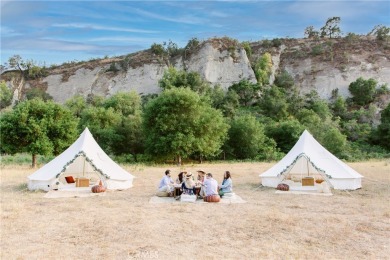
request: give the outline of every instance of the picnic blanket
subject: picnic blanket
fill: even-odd
[[[204,202],[203,199],[198,199],[194,202],[182,202],[179,200],[174,199],[176,198],[170,197],[163,197],[153,196],[149,201],[149,203],[194,203],[199,204],[203,203],[207,203],[209,202]],[[222,197],[220,202],[216,203],[216,204],[220,203],[225,204],[242,203],[246,203],[246,201],[244,200],[239,196],[235,194],[230,195],[232,196],[224,196]]]

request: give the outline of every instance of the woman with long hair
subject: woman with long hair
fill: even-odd
[[[188,173],[185,178],[185,180],[182,184],[182,188],[183,194],[194,195],[195,195],[195,183],[192,178],[192,173]]]
[[[221,185],[219,187],[219,195],[222,197],[225,193],[229,193],[233,192],[233,185],[230,172],[229,171],[225,171],[224,176],[224,178]]]

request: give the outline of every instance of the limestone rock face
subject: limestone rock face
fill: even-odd
[[[226,89],[233,84],[245,79],[255,83],[256,81],[255,75],[244,49],[240,48],[230,52],[227,50],[220,51],[219,48],[215,48],[211,43],[206,43],[196,55],[192,55],[187,61],[184,61],[186,68],[190,71],[198,72],[202,77],[213,85],[219,84],[223,89]],[[182,69],[184,68],[180,64],[176,67]]]
[[[89,94],[108,96],[118,92],[125,92],[133,90],[141,94],[159,93],[158,81],[162,78],[164,71],[167,67],[156,64],[144,64],[143,66],[135,68],[130,68],[125,72],[120,72],[113,76],[106,73],[108,66],[97,67],[91,70],[83,68],[76,70],[74,75],[71,75],[65,82],[62,78],[63,76],[59,74],[47,76],[43,81],[47,83],[47,92],[53,97],[56,102],[63,103],[68,99],[75,95],[81,95],[86,97]]]
[[[166,63],[152,63],[145,63],[140,66],[134,67],[130,67],[125,71],[119,71],[115,73],[106,73],[110,65],[103,65],[92,68],[80,68],[75,71],[65,80],[61,74],[53,74],[43,79],[43,83],[47,83],[47,93],[53,96],[54,100],[60,103],[64,103],[68,99],[75,95],[87,96],[89,94],[108,96],[120,91],[125,92],[133,90],[141,94],[149,94],[161,92],[157,82],[163,77],[165,71],[168,67]],[[210,43],[205,43],[196,53],[191,55],[186,61],[184,57],[177,58],[171,65],[180,70],[185,69],[189,71],[197,72],[207,81],[214,85],[219,84],[222,88],[226,89],[233,84],[245,79],[255,83],[256,81],[251,65],[243,48],[238,48],[233,51],[223,50],[216,48]]]
[[[134,91],[143,95],[161,92],[158,83],[168,66],[173,66],[177,69],[197,72],[212,85],[219,85],[225,90],[233,84],[245,79],[255,83],[256,79],[252,67],[261,56],[267,52],[271,54],[273,66],[270,81],[271,85],[275,78],[282,70],[286,70],[294,79],[296,85],[303,95],[315,89],[323,99],[328,99],[331,95],[333,90],[338,89],[338,93],[345,97],[349,97],[348,85],[360,77],[366,79],[373,78],[380,84],[390,84],[390,48],[382,45],[373,39],[363,37],[353,44],[344,39],[325,39],[321,40],[301,39],[284,39],[280,47],[264,46],[263,42],[251,42],[252,54],[249,58],[245,51],[238,42],[231,39],[218,39],[214,38],[201,43],[195,50],[187,51],[169,60],[165,57],[158,56],[147,50],[121,57],[61,66],[50,70],[48,76],[37,80],[25,81],[15,77],[13,73],[2,73],[2,77],[14,92],[14,101],[21,99],[26,90],[33,87],[40,87],[53,97],[56,102],[63,103],[74,95],[81,95],[86,97],[90,94],[99,95],[106,97],[118,92]]]

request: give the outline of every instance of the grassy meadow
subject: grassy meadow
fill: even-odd
[[[1,167],[1,239],[0,243],[1,259],[180,259],[277,259],[390,259],[390,160],[349,163],[349,165],[363,175],[363,188],[355,191],[332,191],[334,196],[275,194],[275,189],[262,187],[258,175],[273,165],[273,163],[225,163],[185,165],[181,167],[169,165],[152,166],[136,165],[122,166],[136,177],[133,188],[122,191],[108,191],[105,196],[82,198],[67,198],[47,199],[42,191],[32,192],[27,190],[27,176],[35,171],[27,166],[9,165]],[[183,169],[194,173],[199,169],[213,173],[218,182],[222,181],[224,171],[229,170],[232,174],[235,193],[247,202],[243,204],[155,204],[149,203],[164,172],[168,168],[172,170],[174,178]]]

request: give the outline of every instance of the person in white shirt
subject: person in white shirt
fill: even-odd
[[[173,187],[174,182],[172,178],[171,179],[171,174],[170,170],[166,170],[165,173],[165,175],[161,180],[159,184],[158,190],[161,192],[166,192],[170,195],[173,196],[174,186]]]
[[[211,173],[207,173],[206,176],[206,178],[203,184],[205,189],[205,195],[207,196],[218,195],[218,183],[213,177]]]

